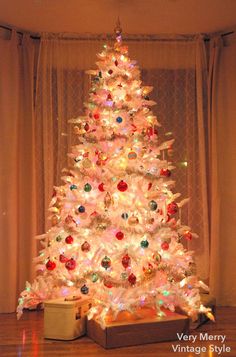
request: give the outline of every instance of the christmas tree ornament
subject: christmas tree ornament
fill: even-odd
[[[153,273],[153,268],[152,264],[148,263],[148,267],[143,267],[143,271],[146,278],[150,278],[150,277]]]
[[[128,220],[129,225],[135,225],[139,223],[139,220],[137,216],[132,215]]]
[[[89,293],[89,288],[84,284],[81,288],[81,290],[80,288],[81,293],[85,295]]]
[[[190,231],[186,231],[183,235],[183,236],[186,240],[191,241],[192,239],[192,233]]]
[[[108,269],[111,265],[111,259],[109,257],[105,256],[102,260],[101,262],[101,266],[106,269]]]
[[[69,260],[68,259],[64,254],[60,254],[59,259],[59,260],[61,263],[65,263]]]
[[[84,126],[85,131],[88,132],[90,128],[89,124],[87,122]]]
[[[101,79],[102,77],[102,72],[100,70],[98,74]]]
[[[122,192],[125,192],[128,188],[128,186],[126,182],[122,180],[117,184],[117,186],[118,190]]]
[[[122,260],[122,264],[125,269],[129,267],[131,262],[131,259],[127,253],[125,256],[123,256]]]
[[[124,233],[120,231],[119,230],[116,234],[116,238],[119,240],[122,240],[124,237]]]
[[[104,204],[105,208],[109,208],[113,203],[113,201],[112,197],[109,192],[107,192],[104,198]]]
[[[47,270],[51,271],[55,269],[56,267],[56,263],[54,261],[48,260],[48,263],[47,261],[46,266]]]
[[[137,156],[136,152],[132,151],[131,150],[128,154],[128,158],[131,160],[133,160],[137,158]]]
[[[178,211],[178,206],[176,202],[172,202],[167,205],[167,210],[168,214],[172,215],[177,213]]]
[[[80,213],[84,213],[85,211],[85,207],[81,205],[81,206],[78,207],[78,212]]]
[[[116,59],[115,62],[114,62],[117,67],[118,65],[118,61]]]
[[[161,244],[162,251],[163,250],[168,250],[169,248],[169,243],[165,241]]]
[[[92,165],[92,163],[90,159],[86,158],[84,160],[83,158],[82,164],[83,168],[90,168]]]
[[[118,123],[122,123],[123,120],[122,117],[121,118],[120,116],[116,118],[116,122]]]
[[[107,95],[107,99],[108,101],[113,99],[112,98],[112,97],[110,93]]]
[[[70,235],[65,238],[65,242],[68,244],[72,244],[74,240],[74,238]]]
[[[120,277],[122,281],[123,280],[127,280],[128,276],[127,272],[122,272]]]
[[[148,205],[149,205],[149,207],[151,211],[155,211],[156,210],[158,206],[156,201],[152,200],[151,200]]]
[[[74,184],[73,183],[70,187],[70,189],[71,191],[77,189],[77,186]]]
[[[63,239],[60,235],[56,237],[56,241],[59,242]]]
[[[110,76],[113,72],[113,70],[111,68],[109,71],[108,69],[108,73]]]
[[[74,270],[76,267],[76,261],[72,258],[68,260],[65,264],[65,268],[68,270]]]
[[[149,246],[149,242],[146,240],[142,240],[140,243],[141,247],[143,248],[147,248]]]
[[[86,240],[81,246],[81,250],[84,252],[89,252],[90,250],[90,245]]]
[[[91,279],[93,283],[98,282],[96,281],[100,278],[99,277],[97,273],[93,273],[91,276]]]
[[[170,177],[171,175],[171,171],[169,169],[163,168],[160,170],[160,175],[166,177]]]
[[[84,191],[86,192],[90,192],[92,190],[92,186],[88,183],[87,182],[84,186]]]
[[[94,119],[98,120],[100,117],[99,113],[94,113],[93,118],[94,116]]]
[[[128,218],[128,214],[126,213],[122,213],[121,217],[125,220],[129,219]]]
[[[154,261],[156,264],[160,264],[161,260],[161,255],[158,253],[154,253],[153,256]]]
[[[112,288],[113,286],[111,282],[107,280],[104,280],[104,286],[108,288]]]
[[[59,222],[59,218],[60,219],[58,215],[53,215],[51,218],[51,222],[52,226],[56,226]]]
[[[98,186],[99,191],[104,192],[105,191],[104,187],[104,183],[100,183]]]
[[[132,273],[128,276],[128,280],[131,285],[135,285],[136,281],[137,280],[135,275]]]

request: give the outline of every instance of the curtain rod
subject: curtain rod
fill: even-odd
[[[173,35],[168,38],[169,37],[163,38],[157,36],[159,35],[145,35],[139,34],[141,35],[127,35],[127,38],[124,34],[124,40],[127,41],[132,41],[136,40],[137,41],[141,40],[158,41],[178,41],[191,40],[195,38],[195,35],[178,35],[179,37],[174,38]],[[62,35],[55,33],[48,33],[49,37],[51,34],[52,38],[54,38],[71,39],[76,40],[74,39],[85,40],[94,40],[99,39],[108,40],[112,39],[115,35],[107,34],[109,35],[97,34],[92,36],[91,34],[85,35],[74,34],[78,36],[76,39],[76,36],[72,37],[66,37],[66,32]],[[43,36],[29,34],[30,38],[34,39],[35,40],[40,40]],[[235,31],[230,31],[220,34],[223,38],[224,37],[235,33]],[[14,29],[5,25],[0,25],[0,28],[2,28],[6,30],[11,31]],[[24,34],[29,32],[24,32],[17,30],[16,31],[18,34],[23,36]],[[209,36],[204,39],[206,41],[210,41],[210,39],[209,34],[206,36]],[[144,37],[142,38],[138,38],[138,36]]]

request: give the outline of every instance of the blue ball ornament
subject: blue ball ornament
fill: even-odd
[[[78,211],[81,213],[84,213],[85,211],[85,207],[81,205],[81,206],[78,207]]]
[[[84,294],[88,294],[89,290],[89,288],[85,285],[83,285],[80,290],[81,290],[81,293]]]
[[[122,123],[123,120],[122,117],[120,117],[120,116],[116,118],[117,123]]]

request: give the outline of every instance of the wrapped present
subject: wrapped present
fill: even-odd
[[[68,340],[72,340],[84,335],[85,335],[86,331],[86,314],[92,305],[92,301],[90,297],[86,296],[72,296],[74,297],[61,298],[45,301],[44,306],[44,337],[49,339]]]
[[[168,341],[177,340],[177,333],[189,334],[189,318],[183,315],[166,311],[166,316],[159,317],[153,314],[148,314],[136,320],[123,315],[123,318],[118,318],[115,322],[108,321],[103,329],[96,319],[87,320],[87,335],[97,343],[107,349],[112,348],[153,343],[164,341]]]

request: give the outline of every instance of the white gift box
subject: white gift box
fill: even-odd
[[[86,296],[75,296],[77,297],[65,298],[61,298],[50,300],[44,302],[44,337],[49,339],[68,340],[72,340],[84,335],[86,332],[86,314],[92,305],[92,301],[90,297]]]

